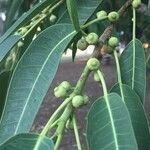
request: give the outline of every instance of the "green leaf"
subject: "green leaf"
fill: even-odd
[[[85,24],[87,21],[92,15],[101,3],[104,0],[85,0],[87,1],[83,0],[77,0],[77,8],[78,12],[79,24]],[[59,18],[57,22],[60,23],[70,23],[70,18],[67,10],[65,8],[63,12],[60,13],[62,14],[60,18]]]
[[[24,132],[28,132],[31,127],[36,114],[49,87],[53,79],[58,67],[61,56],[63,52],[66,48],[71,40],[76,34],[76,33],[70,24],[58,24],[48,28],[38,35],[37,37],[31,44],[21,58],[15,69],[11,79],[7,94],[5,108],[1,119],[0,126],[0,144],[6,140],[10,137],[19,133]]]
[[[150,16],[150,0],[148,2],[148,16]]]
[[[18,42],[21,38],[21,36],[17,35],[12,35],[8,37],[4,42],[0,43],[0,62],[1,62],[8,52],[14,47],[17,42],[18,44]]]
[[[40,12],[46,7],[51,4],[52,5],[53,5],[59,0],[45,0],[41,2],[40,2],[32,8],[27,12],[22,15],[7,31],[0,39],[0,43],[1,43],[5,40],[16,31],[21,27],[27,24],[34,16]]]
[[[121,86],[122,94],[124,101],[128,109],[132,123],[133,127],[137,142],[138,146],[138,150],[146,150],[150,149],[150,137],[149,128],[145,112],[140,100],[139,96],[127,85],[122,84]],[[121,94],[119,84],[116,84],[111,90],[111,92],[115,92],[121,96]]]
[[[12,0],[11,4],[8,10],[7,11],[5,25],[5,29],[6,29],[11,26],[11,25],[13,22],[17,12],[21,5],[23,1],[24,0],[18,0],[20,1],[16,0]]]
[[[5,102],[6,95],[9,82],[9,80],[11,73],[10,71],[4,71],[0,73],[0,117],[1,117]]]
[[[33,150],[37,140],[39,136],[40,135],[34,134],[19,134],[11,138],[2,145],[0,147],[1,150]],[[41,144],[38,150],[54,150],[54,146],[52,140],[46,137],[45,137],[41,143]]]
[[[120,58],[120,64],[121,74],[122,82],[125,84],[129,85],[139,96],[142,102],[144,102],[145,97],[146,81],[146,70],[145,59],[145,55],[143,47],[141,42],[137,39],[135,41],[135,51],[133,48],[133,42],[132,40],[123,52]]]
[[[69,14],[70,17],[76,31],[79,31],[80,29],[79,21],[78,17],[77,8],[76,0],[66,0],[67,7]]]
[[[124,149],[133,150],[138,150],[137,145],[129,114],[127,109],[125,105],[122,101],[120,96],[119,95],[115,93],[111,93],[106,96],[99,98],[94,104],[91,108],[89,114],[88,113],[87,132],[87,138],[88,142],[89,150],[107,149],[108,150],[126,150]]]

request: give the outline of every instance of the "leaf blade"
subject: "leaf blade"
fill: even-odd
[[[121,87],[123,92],[124,100],[125,103],[128,109],[132,123],[135,135],[137,140],[138,148],[140,150],[146,149],[150,149],[150,143],[149,145],[150,137],[150,136],[148,124],[145,112],[144,113],[144,109],[142,105],[139,97],[129,86],[122,84]],[[111,90],[111,92],[115,92],[121,96],[121,94],[119,84],[116,84]]]
[[[8,87],[9,82],[10,78],[9,80],[11,73],[10,71],[2,71],[0,74],[0,117],[1,117],[5,102],[6,95]]]
[[[79,24],[85,24],[90,17],[88,16],[92,16],[92,15],[95,11],[98,6],[100,5],[103,0],[96,0],[92,1],[90,0],[86,0],[86,3],[85,0],[77,0],[78,16],[79,20]],[[57,23],[70,23],[70,18],[68,13],[66,9],[65,8],[63,12],[61,12],[62,16],[58,19]]]
[[[29,131],[35,116],[40,105],[49,87],[49,86],[53,79],[58,67],[59,61],[64,50],[76,33],[73,29],[70,24],[60,24],[48,28],[40,34],[38,36],[32,43],[22,57],[17,65],[12,77],[9,87],[6,99],[7,99],[1,121],[0,126],[0,143],[4,141],[11,136],[15,135],[21,132],[25,132]],[[11,106],[9,105],[11,102]],[[9,134],[8,132],[9,129]]]
[[[145,57],[144,50],[142,45],[140,41],[136,39],[135,41],[136,51],[134,51],[133,46],[133,41],[131,41],[122,54],[120,58],[120,64],[121,76],[123,84],[126,84],[130,86],[139,96],[142,102],[144,102],[145,97],[146,81],[146,72]]]
[[[0,39],[0,43],[1,43],[5,40],[16,31],[21,27],[24,25],[26,25],[29,21],[31,19],[37,14],[44,9],[44,8],[52,3],[53,4],[59,0],[45,0],[41,2],[36,5],[31,9],[25,13],[11,26],[7,31]]]
[[[102,97],[97,100],[92,107],[88,115],[87,136],[88,143],[89,147],[89,150],[96,150],[100,148],[102,149],[121,150],[125,148],[136,150],[137,148],[137,144],[134,135],[129,115],[125,105],[124,104],[121,100],[120,96],[114,93],[112,93],[107,95],[108,99],[105,98],[107,97]]]
[[[4,60],[3,59],[10,50],[14,47],[16,43],[18,43],[21,38],[21,36],[17,35],[12,35],[8,37],[7,40],[3,41],[5,42],[0,43],[0,51],[1,49],[0,57],[0,61]]]
[[[79,21],[78,17],[77,8],[76,0],[67,0],[66,2],[68,11],[69,13],[70,18],[73,24],[76,31],[79,31],[80,29]]]
[[[25,150],[33,150],[35,144],[39,136],[40,135],[34,134],[19,134],[11,138],[2,145],[0,147],[1,150],[11,149],[20,150],[20,149]],[[54,148],[54,146],[52,140],[46,137],[45,138],[44,136],[43,141],[40,146],[39,149],[40,150],[53,150]]]
[[[11,5],[6,15],[5,28],[6,29],[8,29],[13,22],[14,20],[14,16],[15,18],[16,13],[20,7],[23,1],[24,0],[17,1],[19,0],[13,0],[11,3]]]

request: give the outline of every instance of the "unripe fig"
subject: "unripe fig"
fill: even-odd
[[[87,67],[92,71],[98,70],[100,65],[100,63],[98,59],[94,58],[90,58],[87,63]]]
[[[77,42],[77,48],[81,50],[86,50],[88,46],[88,45],[87,41],[83,38],[81,39]]]
[[[110,46],[109,44],[106,51],[107,54],[113,54],[113,53],[115,49],[115,48]]]
[[[137,9],[138,8],[139,8],[141,4],[141,0],[133,0],[132,4],[133,8]]]
[[[62,98],[66,97],[67,93],[67,91],[63,86],[59,86],[54,89],[54,94],[56,98]]]
[[[101,80],[98,74],[96,73],[98,72],[94,72],[94,79],[96,82],[100,82]]]
[[[64,81],[59,85],[62,86],[67,90],[70,90],[71,86],[69,82],[68,81]]]
[[[97,44],[98,40],[98,35],[95,33],[91,33],[87,35],[86,40],[88,44],[92,45]]]
[[[98,17],[96,18],[101,18],[107,16],[107,12],[103,10],[98,12],[97,12],[96,16]]]
[[[57,19],[57,17],[56,16],[52,14],[49,19],[51,23],[55,23]]]
[[[117,46],[118,46],[119,42],[118,38],[114,37],[111,37],[108,42],[109,46],[113,47],[113,48]]]
[[[116,22],[119,18],[119,14],[117,12],[113,11],[112,13],[111,11],[108,15],[108,20],[111,22]]]
[[[84,97],[80,95],[77,95],[73,97],[72,102],[73,107],[78,108],[84,105]]]

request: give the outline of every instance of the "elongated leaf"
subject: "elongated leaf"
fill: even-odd
[[[76,0],[77,2],[77,7],[78,13],[79,23],[81,24],[85,24],[90,17],[95,11],[98,6],[100,5],[103,0]],[[67,10],[65,8],[62,13],[61,11],[61,16],[58,20],[57,22],[60,23],[70,23],[70,18]]]
[[[1,43],[0,44],[0,61],[2,61],[2,60],[6,55],[15,45],[21,38],[21,36],[17,35],[13,35],[9,36],[9,38],[3,42]]]
[[[0,147],[1,150],[33,150],[35,144],[39,136],[40,135],[34,134],[19,134],[11,138],[2,145]],[[54,146],[52,140],[46,137],[45,137],[41,143],[41,144],[38,150],[54,150]]]
[[[11,73],[10,71],[4,71],[0,73],[0,117],[1,117],[5,102],[6,95],[9,82],[9,80]]]
[[[73,29],[70,24],[59,24],[48,28],[40,34],[38,36],[32,43],[22,57],[15,70],[12,77],[7,94],[5,108],[1,119],[0,126],[0,144],[9,138],[9,137],[22,132],[28,132],[30,129],[36,114],[47,91],[53,79],[58,67],[59,61],[63,52],[69,43],[76,33]]]
[[[146,79],[146,72],[145,57],[144,50],[140,41],[136,39],[135,42],[135,49],[134,51],[133,45],[133,41],[131,41],[122,54],[120,60],[120,64],[121,74],[122,82],[125,84],[129,85],[139,96],[142,102],[144,102],[145,97]]]
[[[37,14],[42,11],[45,7],[51,4],[52,5],[53,5],[58,1],[60,0],[44,0],[40,2],[32,8],[27,12],[22,15],[7,31],[0,39],[0,43],[7,39],[7,38],[21,27],[24,25],[26,25],[30,20],[31,19]],[[1,49],[0,52],[1,54]]]
[[[77,30],[75,31],[79,31],[80,29],[79,21],[78,17],[77,8],[76,0],[66,0],[67,7],[70,17],[75,29]]]
[[[14,20],[15,16],[23,1],[24,0],[18,0],[20,1],[16,0],[12,0],[10,7],[8,10],[6,15],[5,28],[6,30],[9,26],[10,27]]]
[[[125,103],[128,109],[132,123],[133,127],[137,142],[138,146],[138,150],[146,150],[150,149],[150,137],[149,128],[145,112],[140,100],[139,96],[128,86],[123,84],[122,83],[121,87],[117,84],[112,88],[111,92],[115,92],[119,94],[121,96],[120,87],[121,88],[122,92],[122,95]]]
[[[126,150],[124,149],[131,150],[137,150],[137,144],[135,138],[134,133],[129,115],[128,111],[125,105],[122,101],[120,96],[119,95],[115,93],[111,93],[106,96],[99,98],[94,104],[90,110],[89,114],[88,115],[87,134],[87,138],[88,142],[89,150]]]

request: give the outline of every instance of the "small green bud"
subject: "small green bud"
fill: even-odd
[[[93,45],[98,43],[98,35],[95,33],[91,33],[87,35],[86,40],[88,44]]]
[[[78,108],[84,105],[84,97],[80,95],[77,95],[73,97],[72,102],[73,107]]]
[[[71,89],[71,84],[67,81],[63,81],[60,85],[64,87],[67,91]]]
[[[137,9],[138,8],[139,8],[141,4],[141,0],[133,0],[132,4],[133,8]]]
[[[66,97],[67,93],[66,89],[62,86],[59,86],[54,89],[54,94],[56,98],[62,98]]]
[[[57,19],[57,17],[56,16],[52,14],[49,19],[51,23],[55,23]]]
[[[19,40],[18,45],[19,48],[23,46],[24,44],[21,40],[20,42]]]
[[[94,72],[94,79],[96,82],[100,82],[101,80],[98,74],[96,73],[98,72]]]
[[[90,58],[87,63],[87,67],[92,71],[97,70],[99,69],[100,63],[98,59],[94,58]]]
[[[98,17],[96,18],[102,18],[107,16],[107,12],[103,10],[98,12],[97,12],[96,16]]]
[[[117,46],[118,46],[119,42],[118,38],[114,37],[111,37],[108,42],[109,46],[113,47],[113,48]]]
[[[117,12],[113,11],[112,13],[111,11],[108,15],[108,20],[111,22],[116,22],[119,18],[119,14]]]
[[[83,38],[81,39],[77,42],[77,48],[81,50],[86,50],[88,46],[88,45],[87,41]]]

